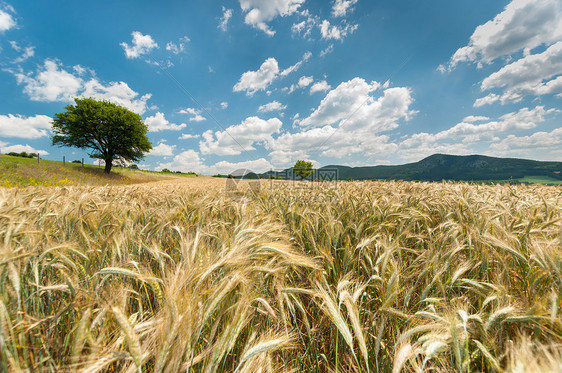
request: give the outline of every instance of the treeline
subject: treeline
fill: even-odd
[[[8,152],[10,153],[6,153],[6,155],[20,157],[31,158],[35,158],[39,155],[37,153],[17,152]]]

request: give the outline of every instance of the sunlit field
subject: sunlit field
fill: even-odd
[[[562,188],[554,186],[471,185],[459,183],[357,182],[326,183],[256,182],[225,187],[225,180],[201,177],[134,185],[0,188],[0,371],[155,372],[433,372],[478,372],[482,371],[557,372],[562,370],[562,332],[561,299],[562,271]]]

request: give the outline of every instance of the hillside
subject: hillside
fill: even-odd
[[[379,166],[353,167],[334,165],[325,166],[315,171],[314,178],[325,179],[327,175],[333,175],[327,178],[329,179],[336,173],[339,180],[346,180],[350,178],[357,180],[372,180],[370,179],[437,181],[447,180],[460,181],[495,181],[516,180],[533,183],[539,182],[556,184],[562,182],[562,162],[547,162],[513,158],[498,158],[479,155],[459,156],[440,154],[435,154],[420,161],[403,165],[389,166]],[[261,176],[267,177],[273,175],[292,177],[292,173],[290,169],[280,173],[267,172]]]
[[[115,167],[109,175],[104,173],[102,168],[97,166],[77,163],[46,160],[41,160],[38,165],[37,159],[26,158],[8,155],[0,155],[0,187],[55,186],[86,185],[119,185],[132,184],[169,179],[179,177],[189,177],[184,174],[154,172]]]

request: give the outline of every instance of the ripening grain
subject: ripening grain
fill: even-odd
[[[362,182],[331,184],[263,182],[259,191],[253,186],[237,193],[226,193],[221,179],[196,178],[132,186],[0,189],[0,371],[159,372],[269,372],[286,371],[339,372],[446,371],[560,371],[562,342],[562,188],[537,186],[482,186],[450,183]]]

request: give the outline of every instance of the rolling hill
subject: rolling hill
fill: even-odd
[[[355,180],[369,180],[373,179],[398,180],[440,181],[444,180],[461,181],[497,181],[516,180],[532,182],[562,183],[562,162],[549,162],[512,158],[500,158],[478,155],[460,156],[441,154],[435,154],[417,162],[400,165],[388,166],[382,165],[378,166],[352,167],[336,165],[325,166],[315,170],[314,179],[327,180],[335,179],[344,180],[351,178]],[[288,169],[281,172],[267,172],[259,176],[263,177],[277,176],[287,179],[293,179],[292,169]]]

